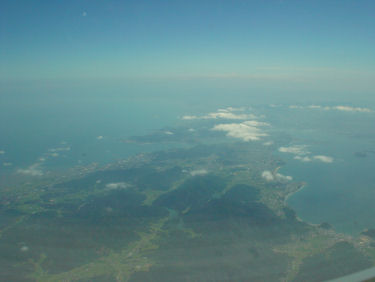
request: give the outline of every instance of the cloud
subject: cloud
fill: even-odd
[[[303,109],[304,107],[296,105],[290,105],[289,108],[292,109]]]
[[[294,159],[299,160],[303,162],[310,162],[313,160],[308,156],[304,156],[296,155],[294,158]]]
[[[209,113],[205,115],[201,116],[191,115],[185,115],[181,118],[185,120],[204,119],[219,119],[240,120],[253,119],[257,118],[254,114],[236,113],[232,113],[235,112],[243,111],[246,109],[244,108],[238,108],[228,107],[224,109],[219,109],[215,112]]]
[[[0,155],[6,154],[5,153],[5,151],[4,150],[0,150]]]
[[[226,135],[230,137],[241,139],[244,141],[251,141],[260,140],[262,136],[263,137],[269,135],[264,132],[258,128],[258,126],[262,126],[269,125],[269,124],[263,122],[253,121],[247,121],[240,123],[220,124],[216,125],[211,129],[217,131],[222,131],[226,132]]]
[[[289,108],[292,109],[316,109],[329,111],[331,110],[335,110],[347,112],[356,112],[369,113],[373,112],[372,110],[368,108],[358,107],[345,106],[341,105],[333,106],[326,106],[314,105],[304,106],[294,105],[290,105]]]
[[[372,112],[372,110],[368,108],[355,107],[345,106],[334,106],[336,107],[331,107],[331,109],[339,110],[339,111],[356,112],[363,112],[367,113]]]
[[[313,156],[313,159],[326,163],[332,163],[334,159],[331,157],[323,155],[317,155]]]
[[[281,147],[277,150],[280,152],[285,153],[289,153],[297,155],[306,155],[310,153],[310,152],[306,150],[307,145],[295,145],[293,146],[285,147]]]
[[[124,182],[118,182],[116,183],[110,183],[106,184],[106,188],[111,190],[116,189],[124,189],[129,187],[129,184],[128,184]]]
[[[34,164],[25,169],[19,169],[18,168],[17,173],[32,176],[43,176],[44,174],[42,170],[40,168],[40,164],[36,163],[37,164]]]
[[[97,140],[101,140],[105,137],[101,136],[97,136],[96,138]]]
[[[287,147],[282,147],[278,148],[279,152],[294,154],[294,159],[297,160],[304,162],[310,162],[315,160],[327,163],[332,163],[334,159],[331,157],[323,155],[317,155],[313,156],[309,155],[312,154],[307,150],[306,149],[307,145],[296,145]]]
[[[165,131],[164,133],[167,135],[174,135],[174,133],[170,131]]]
[[[4,161],[3,166],[8,167],[14,165],[10,162],[5,162]]]
[[[71,149],[71,147],[67,146],[69,147],[60,147],[56,148],[48,149],[49,152],[57,152],[66,151],[70,151]]]
[[[274,142],[272,141],[266,141],[268,142],[264,142],[263,145],[266,146],[270,146],[274,144]]]
[[[196,176],[205,175],[209,172],[205,169],[198,169],[200,170],[196,170],[190,171],[190,175],[192,176]]]
[[[72,148],[68,146],[66,147],[61,147],[48,149],[47,157],[57,157],[59,156],[59,152],[70,151],[71,149]],[[39,157],[39,161],[44,162],[42,161],[46,161],[46,158],[41,157],[40,159]]]
[[[181,118],[184,120],[190,120],[199,119],[199,117],[194,115],[185,115]]]
[[[263,178],[267,181],[269,182],[274,181],[274,177],[271,171],[263,171],[262,174],[262,178]]]
[[[255,115],[251,114],[236,114],[228,112],[217,112],[213,113],[210,113],[206,115],[202,116],[186,115],[181,118],[185,120],[204,119],[222,119],[239,120],[243,120],[257,118]]]
[[[307,108],[312,109],[322,109],[322,106],[318,105],[310,105],[308,106],[307,107]]]
[[[29,247],[27,246],[22,246],[20,249],[21,252],[27,252],[29,249]]]
[[[263,179],[264,179],[268,182],[282,182],[291,181],[293,178],[290,176],[286,176],[279,173],[272,173],[272,172],[268,170],[264,170],[261,175]]]
[[[238,108],[232,107],[228,107],[224,109],[218,109],[218,111],[225,112],[239,111],[243,111],[246,109],[243,107]]]

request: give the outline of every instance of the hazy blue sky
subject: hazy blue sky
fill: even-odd
[[[54,0],[38,1],[0,1],[0,75],[3,81],[18,81],[26,79],[48,79],[153,78],[183,79],[200,78],[238,79],[264,82],[273,80],[310,85],[320,83],[329,87],[343,88],[358,87],[365,91],[373,91],[375,76],[375,1],[320,0],[308,1],[271,0],[263,1],[123,1],[58,1]]]

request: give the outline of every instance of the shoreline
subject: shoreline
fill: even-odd
[[[290,197],[297,193],[301,191],[307,186],[309,185],[305,182],[301,182],[299,185],[299,187],[297,189],[286,194],[284,198],[284,204],[287,205],[289,204],[287,202]]]

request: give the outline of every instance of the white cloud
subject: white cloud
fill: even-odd
[[[238,108],[232,107],[228,107],[223,109],[218,109],[217,112],[234,112],[245,111],[245,108],[243,107]]]
[[[239,120],[243,120],[256,118],[256,116],[252,114],[237,114],[229,112],[218,112],[214,113],[210,113],[202,117],[204,119],[226,119]]]
[[[313,156],[313,159],[326,163],[332,163],[334,159],[331,157],[323,155],[315,155],[317,156]]]
[[[3,166],[8,167],[14,165],[10,162],[5,162],[4,161]]]
[[[96,138],[97,140],[101,140],[105,137],[101,136],[97,136]]]
[[[287,147],[282,147],[278,148],[279,152],[294,154],[294,159],[297,160],[304,162],[310,162],[314,160],[323,162],[327,163],[331,163],[333,162],[333,158],[328,156],[322,155],[317,155],[313,156],[309,155],[312,154],[307,150],[306,149],[307,145],[296,145]]]
[[[263,171],[262,174],[262,178],[263,178],[267,181],[272,182],[270,181],[274,181],[274,176],[271,171]]]
[[[294,158],[294,159],[299,160],[303,162],[310,162],[313,160],[308,156],[304,156],[296,155]]]
[[[284,147],[280,147],[278,150],[283,153],[289,153],[297,155],[304,155],[309,154],[309,151],[306,150],[307,145],[293,145],[295,146]]]
[[[293,178],[290,176],[283,175],[279,173],[276,173],[275,175],[275,179],[279,181],[291,181]]]
[[[267,136],[269,134],[267,134],[257,127],[258,126],[263,126],[268,125],[267,123],[254,121],[245,121],[247,122],[239,123],[221,124],[213,126],[212,130],[218,131],[222,131],[226,132],[226,135],[230,137],[241,139],[244,141],[253,141],[261,139],[261,137]]]
[[[364,112],[369,113],[367,112],[371,112],[373,111],[367,108],[356,107],[344,106],[339,106],[341,105],[333,107],[331,108],[337,110],[341,111],[356,112]]]
[[[58,147],[60,148],[56,148],[48,149],[49,152],[55,152],[66,151],[70,151],[71,149],[71,147]]]
[[[164,133],[167,135],[174,135],[174,133],[170,131],[165,131]]]
[[[294,105],[290,105],[289,108],[292,109],[322,109],[327,111],[331,110],[335,110],[349,112],[359,112],[368,113],[373,112],[372,110],[368,108],[358,107],[345,106],[341,105],[333,106],[326,106],[314,105],[304,106]]]
[[[200,170],[196,170],[190,171],[190,175],[192,176],[196,176],[199,175],[197,176],[204,175],[205,175],[209,172],[205,169],[198,169]]]
[[[290,105],[289,108],[292,109],[303,109],[304,107],[296,105]]]
[[[310,105],[306,108],[313,109],[322,109],[322,106],[318,105]]]
[[[5,151],[4,150],[0,150],[0,155],[6,154],[5,153]]]
[[[270,124],[265,122],[261,122],[253,120],[248,121],[242,122],[245,124],[251,126],[269,126]]]
[[[110,183],[106,184],[106,188],[109,189],[124,189],[129,187],[129,185],[127,183],[123,182],[119,182],[115,183]]]
[[[268,142],[264,142],[263,145],[266,146],[270,146],[274,144],[274,142],[272,141],[266,141]]]
[[[232,113],[235,112],[243,111],[246,109],[242,108],[237,108],[230,107],[223,109],[219,109],[215,112],[209,113],[205,115],[201,116],[191,115],[185,115],[181,118],[185,120],[204,119],[219,119],[240,120],[253,119],[257,118],[254,114],[236,113]]]
[[[198,116],[190,115],[186,115],[182,117],[182,119],[187,120],[192,120],[200,118]]]
[[[43,176],[44,173],[43,172],[40,168],[40,164],[36,163],[37,164],[34,164],[25,169],[19,169],[18,168],[17,173],[32,176]]]
[[[291,181],[293,178],[290,176],[283,175],[279,173],[272,173],[272,172],[268,170],[264,170],[261,175],[266,181],[270,182],[277,181],[275,182],[280,182]]]

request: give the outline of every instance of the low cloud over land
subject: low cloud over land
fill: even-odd
[[[266,133],[261,129],[258,127],[270,125],[268,124],[263,122],[253,121],[244,121],[246,122],[239,123],[221,124],[215,125],[211,130],[227,132],[226,133],[226,135],[230,137],[241,139],[244,141],[254,141],[259,140],[263,137],[269,135]]]
[[[36,163],[38,164],[34,164],[25,169],[19,169],[18,168],[17,173],[25,175],[34,176],[43,176],[44,174],[40,167],[40,164]]]
[[[200,170],[196,170],[190,171],[190,175],[195,176],[205,175],[209,172],[205,169],[198,169]]]
[[[129,185],[127,183],[123,182],[118,182],[116,183],[110,183],[106,184],[106,188],[110,190],[117,189],[124,189],[129,187]]]
[[[286,176],[276,172],[272,172],[268,170],[264,170],[266,171],[263,171],[261,176],[262,176],[263,180],[264,179],[268,182],[282,182],[291,181],[293,178],[290,176]]]

